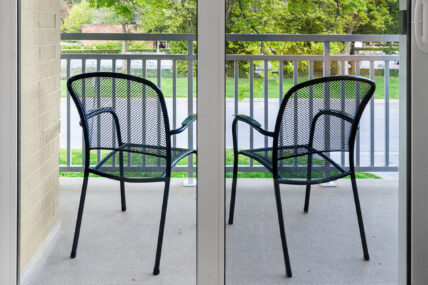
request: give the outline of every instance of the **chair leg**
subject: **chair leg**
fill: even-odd
[[[307,184],[306,187],[305,201],[304,208],[304,212],[307,213],[308,213],[310,197],[311,185],[309,184]]]
[[[120,181],[121,198],[121,203],[122,211],[126,211],[126,202],[125,189],[125,185],[124,181]]]
[[[308,158],[307,179],[308,184],[306,186],[305,202],[304,207],[304,213],[307,213],[309,209],[309,205],[310,197],[311,186],[310,182],[312,177],[312,154],[309,154]]]
[[[275,180],[274,179],[275,196],[277,209],[279,226],[282,245],[285,264],[286,276],[288,277],[292,277],[292,273],[291,268],[287,244],[286,239],[285,229],[284,222],[282,206],[281,198],[280,189],[279,183]]]
[[[232,185],[231,196],[229,212],[229,217],[228,224],[232,225],[234,220],[234,212],[235,208],[236,192],[237,182],[238,162],[238,153],[234,152],[234,156],[233,175]]]
[[[126,204],[125,189],[125,185],[123,180],[120,181],[121,199],[121,207],[122,211],[126,211]],[[121,150],[119,153],[120,174],[121,180],[124,176],[124,168],[123,163],[124,165],[123,157],[123,153]]]
[[[353,172],[352,171],[351,176],[352,186],[354,199],[356,210],[358,221],[361,239],[364,257],[365,260],[369,260],[369,255],[368,250],[365,233],[360,204],[359,198],[356,181],[355,173]]]
[[[75,258],[76,256],[77,249],[79,238],[82,219],[87,189],[88,180],[89,174],[87,170],[85,168],[84,177],[81,193],[80,202],[78,212],[77,220],[75,228],[74,238],[73,243],[71,255],[71,258]]]
[[[163,239],[164,233],[165,222],[166,218],[169,190],[170,181],[169,179],[165,181],[165,186],[163,200],[161,215],[160,225],[159,230],[157,246],[156,257],[153,273],[153,275],[158,275],[160,272],[160,260],[161,256]]]

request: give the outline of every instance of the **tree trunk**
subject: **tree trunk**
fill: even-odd
[[[344,54],[346,55],[350,55],[352,50],[353,44],[352,42],[346,42],[345,45]],[[344,61],[343,63],[345,68],[344,67],[345,75],[347,75],[349,74],[348,67],[348,61]],[[347,29],[347,34],[352,34],[354,30],[354,25],[350,26],[348,30]],[[351,61],[350,63],[351,67],[351,71],[352,73],[355,69],[355,62]],[[354,22],[358,20],[354,18]]]
[[[126,54],[127,52],[126,46],[126,42],[124,39],[122,42],[122,47],[121,54]],[[122,63],[122,68],[123,72],[127,72],[127,60],[123,60]],[[122,33],[125,34],[127,33],[126,23],[122,23]]]

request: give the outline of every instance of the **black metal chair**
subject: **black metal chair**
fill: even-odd
[[[71,258],[75,258],[78,244],[89,174],[90,173],[120,181],[121,201],[122,211],[126,211],[125,182],[165,182],[156,257],[153,274],[158,275],[159,269],[168,199],[171,173],[171,169],[178,161],[187,156],[196,152],[191,149],[175,148],[171,146],[171,137],[182,132],[196,119],[196,115],[192,115],[185,119],[180,128],[171,131],[165,100],[161,90],[154,84],[146,79],[124,74],[100,72],[77,75],[68,80],[67,87],[76,106],[80,117],[84,140],[84,177],[72,249]],[[96,166],[90,165],[91,156],[98,153]]]
[[[246,115],[238,115],[234,118],[232,129],[233,135],[234,157],[233,180],[228,224],[233,224],[236,193],[238,164],[238,155],[242,154],[259,162],[273,174],[276,204],[286,272],[287,277],[292,276],[285,232],[280,190],[280,184],[289,184],[306,185],[304,212],[308,212],[311,185],[332,181],[347,176],[351,177],[353,193],[362,244],[364,260],[369,260],[369,256],[360,206],[355,175],[354,158],[354,146],[361,116],[367,104],[373,95],[376,87],[374,82],[364,78],[353,76],[332,76],[307,81],[291,88],[286,94],[281,104],[276,122],[275,128],[273,132],[262,129],[261,124]],[[262,134],[273,139],[273,147],[245,150],[238,150],[237,137],[237,125],[239,121],[246,123]],[[349,162],[348,170],[334,161],[331,156],[336,151],[344,157],[348,152]]]

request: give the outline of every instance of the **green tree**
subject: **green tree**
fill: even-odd
[[[131,25],[135,25],[138,23],[138,19],[139,11],[141,11],[140,6],[136,0],[89,0],[90,6],[97,9],[108,8],[116,14],[116,18],[110,18],[113,19],[122,25],[122,33],[129,33],[130,31]],[[126,45],[127,47],[126,41],[122,41],[122,53],[127,53]],[[124,68],[126,68],[126,61],[124,61]]]
[[[73,6],[69,11],[68,15],[64,19],[62,26],[62,31],[69,33],[77,33],[81,32],[81,24],[91,24],[94,18],[93,10],[89,6],[88,2],[82,0],[82,2]]]

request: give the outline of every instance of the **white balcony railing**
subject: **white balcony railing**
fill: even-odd
[[[395,100],[398,93],[398,79],[391,84],[391,70],[397,69],[399,54],[389,55],[379,53],[348,55],[336,55],[331,53],[332,42],[396,43],[400,40],[398,35],[246,35],[228,34],[225,40],[236,42],[323,42],[323,54],[318,55],[284,54],[277,55],[232,54],[226,55],[226,64],[233,72],[233,77],[226,81],[233,95],[226,99],[226,138],[226,148],[231,148],[231,123],[234,114],[245,113],[260,121],[266,129],[272,129],[278,108],[283,96],[288,88],[284,70],[286,63],[292,67],[290,74],[291,84],[296,84],[302,80],[302,73],[298,71],[299,62],[307,63],[307,74],[303,77],[310,79],[318,76],[314,69],[315,63],[322,66],[322,75],[345,74],[345,62],[352,62],[354,74],[367,76],[378,83],[378,90],[363,116],[356,146],[356,165],[358,171],[397,171],[398,159],[398,100]],[[187,43],[187,54],[147,53],[121,54],[93,53],[62,53],[61,136],[61,148],[65,150],[65,163],[60,167],[60,171],[83,171],[83,161],[73,161],[73,152],[82,148],[81,132],[77,113],[71,105],[71,100],[65,89],[65,80],[75,74],[93,71],[111,71],[132,73],[153,80],[165,94],[173,129],[188,115],[195,112],[195,64],[198,56],[193,53],[196,38],[195,34],[62,34],[62,40],[155,41],[178,41]],[[257,136],[251,129],[240,128],[239,136],[248,147],[261,147],[269,145],[269,141]],[[172,144],[176,146],[195,147],[195,132],[191,126],[185,138],[174,138]],[[193,158],[189,158],[187,165],[179,165],[174,171],[187,172],[192,177],[195,170]],[[250,160],[248,165],[241,165],[240,171],[265,171],[262,167]],[[240,77],[239,70],[240,63],[248,63],[248,74],[244,77]],[[342,165],[346,166],[344,154],[338,158]],[[337,70],[331,71],[332,63],[339,63]],[[273,82],[277,86],[272,90]],[[391,90],[395,98],[391,99]],[[226,166],[229,172],[231,166]]]

